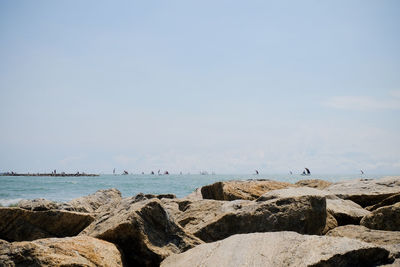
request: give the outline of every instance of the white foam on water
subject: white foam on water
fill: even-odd
[[[18,198],[16,199],[0,199],[0,206],[7,207],[11,205],[17,204],[19,201],[23,200],[22,198]]]

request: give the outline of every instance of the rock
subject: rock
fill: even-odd
[[[0,238],[9,241],[27,241],[49,237],[58,237],[73,236],[79,233],[94,220],[93,217],[88,214],[65,211],[52,210],[50,211],[30,211],[19,208],[4,208],[0,208]]]
[[[399,175],[394,177],[386,177],[379,179],[360,179],[348,181],[344,181],[333,184],[325,189],[331,193],[336,195],[344,199],[348,199],[364,207],[374,205],[387,198],[395,194],[400,193],[400,179]]]
[[[400,193],[391,196],[383,200],[377,204],[370,206],[366,207],[367,210],[372,211],[377,209],[378,208],[385,206],[393,205],[394,204],[400,202]]]
[[[114,188],[110,189],[104,190],[99,190],[93,194],[75,199],[74,199],[67,203],[69,207],[64,208],[67,210],[79,212],[85,212],[92,213],[96,212],[100,208],[104,208],[104,206],[109,206],[113,207],[119,204],[122,198],[119,190]]]
[[[278,199],[261,202],[257,202],[245,200],[226,201],[206,200],[191,201],[187,200],[164,200],[165,206],[171,216],[187,231],[193,234],[206,242],[210,242],[223,239],[235,234],[258,232],[281,231],[287,230],[294,231],[304,234],[321,234],[325,226],[326,220],[326,203],[324,197],[316,196],[300,196],[302,197]]]
[[[357,204],[349,200],[343,200],[327,191],[306,187],[298,187],[296,188],[289,188],[277,190],[273,190],[262,195],[257,201],[263,201],[273,199],[285,198],[289,197],[310,196],[321,196],[326,197],[326,205],[327,212],[333,216],[336,220],[338,225],[355,224],[359,224],[362,218],[370,213]]]
[[[337,227],[338,225],[338,223],[334,216],[331,213],[327,212],[327,214],[326,223],[324,228],[322,232],[322,234],[326,234],[329,231]]]
[[[164,258],[173,253],[179,253],[202,243],[199,239],[187,233],[178,225],[175,222],[165,210],[160,200],[155,198],[138,202],[133,197],[129,199],[123,199],[119,205],[114,209],[100,217],[82,232],[80,235],[87,235],[102,239],[113,243],[119,246],[123,250],[128,266],[157,266]]]
[[[301,180],[295,183],[295,185],[297,185],[301,187],[309,187],[319,189],[324,189],[331,185],[333,183],[324,180],[316,179],[308,179],[306,180]]]
[[[348,225],[342,226],[336,228],[332,230],[327,233],[328,236],[345,237],[355,239],[369,243],[374,243],[372,244],[383,246],[392,253],[395,258],[400,258],[400,232],[390,231],[372,230],[363,226],[357,225]]]
[[[33,211],[43,211],[55,209],[59,209],[59,208],[61,205],[61,203],[56,202],[48,200],[41,198],[37,199],[29,200],[22,200],[17,203],[17,206],[20,208]]]
[[[5,244],[0,244],[0,266],[84,266],[88,267],[105,266],[123,266],[121,254],[115,245],[105,241],[85,236],[79,236],[79,237],[57,238],[41,239],[30,242],[16,242]]]
[[[385,249],[378,246],[352,239],[327,236],[301,235],[294,232],[272,232],[270,233],[258,233],[235,235],[221,241],[210,243],[200,245],[183,253],[169,256],[161,263],[161,267],[178,266],[184,267],[209,266],[229,267],[227,266],[275,266],[279,267],[296,266],[374,266],[391,262],[393,259],[389,257],[389,252]]]
[[[385,206],[377,209],[371,212],[370,214],[363,217],[360,224],[371,229],[381,230],[394,231],[400,231],[400,202],[390,206]]]
[[[255,200],[263,194],[271,190],[279,189],[288,187],[295,186],[289,183],[266,180],[250,180],[246,181],[231,181],[219,182],[209,185],[203,186],[201,189],[201,194],[204,199],[225,200],[229,201],[238,199],[251,200]]]
[[[199,200],[203,199],[202,193],[201,192],[201,188],[197,188],[197,189],[188,195],[184,197],[185,199],[192,200]]]

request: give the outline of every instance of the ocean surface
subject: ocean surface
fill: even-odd
[[[169,193],[173,193],[178,197],[182,197],[189,194],[199,187],[219,181],[234,180],[261,179],[269,179],[294,183],[303,179],[322,179],[334,182],[345,180],[361,178],[379,178],[387,175],[370,176],[352,175],[314,175],[309,176],[293,175],[217,175],[200,175],[190,174],[176,175],[173,174],[169,175],[102,175],[95,177],[56,177],[40,176],[36,177],[30,176],[0,176],[0,205],[7,206],[14,204],[23,199],[27,199],[44,198],[49,200],[65,202],[75,198],[91,194],[100,189],[116,188],[122,192],[123,197],[133,196],[141,192],[154,194]]]

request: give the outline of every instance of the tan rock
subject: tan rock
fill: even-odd
[[[327,212],[327,214],[326,223],[324,228],[322,232],[322,234],[326,234],[329,231],[337,227],[338,227],[338,223],[334,216],[329,212]]]
[[[119,190],[112,188],[113,189],[101,190],[97,191],[93,194],[75,199],[72,200],[67,203],[69,207],[64,208],[67,210],[81,212],[85,212],[92,213],[98,211],[99,208],[104,208],[104,206],[109,206],[114,207],[119,204],[122,198]]]
[[[344,181],[333,184],[325,189],[331,193],[336,195],[344,199],[348,199],[364,207],[374,205],[378,203],[386,198],[396,194],[400,193],[400,176],[394,176],[392,177],[386,177],[379,179],[360,179],[348,181]]]
[[[289,230],[305,234],[321,234],[326,224],[326,203],[324,197],[316,196],[302,196],[300,197],[279,199],[261,202],[257,202],[245,200],[226,201],[206,200],[191,201],[185,200],[164,200],[165,206],[171,216],[187,231],[193,234],[206,242],[210,242],[223,239],[232,235],[242,233],[277,231]]]
[[[131,199],[123,199],[118,207],[100,217],[82,232],[81,235],[88,235],[108,241],[118,245],[123,250],[128,266],[157,266],[164,258],[173,253],[179,253],[203,242],[199,239],[187,233],[178,225],[175,222],[165,210],[160,200],[156,198],[137,202],[133,196]]]
[[[224,267],[237,266],[265,266],[284,267],[291,266],[295,267],[310,266],[373,266],[386,263],[393,261],[389,256],[389,252],[385,249],[378,246],[351,239],[326,236],[303,235],[293,232],[272,232],[268,233],[258,233],[235,235],[220,241],[200,245],[183,253],[169,256],[161,264],[162,267],[177,266],[181,267],[212,266]]]
[[[381,230],[394,231],[400,231],[400,202],[390,206],[385,206],[377,209],[373,211],[368,215],[362,218],[360,224],[371,229]]]
[[[327,235],[329,236],[346,237],[359,240],[364,242],[371,243],[382,246],[389,250],[396,258],[400,258],[400,232],[396,231],[388,231],[374,230],[358,225],[347,225],[345,226],[341,226],[334,229],[328,232]]]
[[[324,189],[331,185],[333,183],[324,180],[316,179],[308,179],[304,180],[301,180],[295,183],[295,185],[302,187],[309,187],[319,189]]]
[[[22,200],[17,203],[17,206],[23,209],[34,211],[43,211],[55,209],[59,209],[62,204],[57,202],[48,200],[41,198],[37,199],[29,200]]]
[[[85,236],[79,236],[80,237],[57,238],[41,239],[30,242],[16,242],[4,244],[0,244],[0,266],[61,266],[76,266],[95,267],[99,266],[110,267],[114,267],[123,266],[121,254],[114,244],[101,240]]]
[[[271,190],[279,189],[293,186],[295,186],[289,183],[273,181],[269,180],[250,180],[246,181],[231,181],[219,182],[209,185],[203,186],[201,189],[202,196],[204,199],[225,200],[229,201],[238,199],[251,200],[255,200],[263,194]]]
[[[92,216],[88,214],[65,211],[52,210],[50,211],[30,211],[19,208],[0,208],[0,238],[10,241],[28,241],[41,238],[52,237],[58,237],[73,236],[79,233],[94,220]]]
[[[391,196],[374,205],[366,207],[367,210],[372,211],[377,209],[378,208],[385,206],[393,205],[394,204],[400,202],[400,193]]]

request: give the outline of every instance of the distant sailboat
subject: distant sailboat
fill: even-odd
[[[301,175],[304,176],[310,176],[311,174],[310,170],[307,168],[305,168],[305,169]]]

